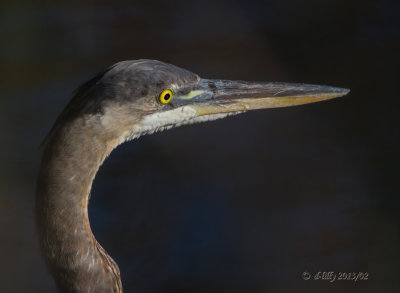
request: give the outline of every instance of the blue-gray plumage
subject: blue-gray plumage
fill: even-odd
[[[44,150],[36,189],[36,217],[41,249],[49,270],[55,279],[58,290],[62,292],[123,292],[118,266],[95,239],[90,227],[87,208],[93,180],[101,164],[114,148],[126,141],[150,133],[181,125],[217,119],[251,110],[267,108],[292,106],[334,98],[347,94],[349,90],[331,87],[300,84],[261,82],[250,82],[202,79],[197,75],[181,68],[155,60],[137,60],[120,62],[108,68],[80,87],[55,123],[44,143]]]

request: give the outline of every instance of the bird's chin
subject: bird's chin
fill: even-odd
[[[132,130],[125,132],[121,137],[121,143],[130,140],[137,138],[143,135],[150,134],[170,129],[175,127],[202,122],[211,121],[238,114],[245,112],[245,110],[241,110],[231,109],[231,111],[214,111],[210,108],[207,113],[205,106],[195,105],[197,106],[189,105],[158,112],[145,116],[140,123],[134,125]]]

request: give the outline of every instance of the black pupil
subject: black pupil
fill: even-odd
[[[164,97],[164,98],[166,101],[170,99],[170,94],[168,93],[166,93]]]

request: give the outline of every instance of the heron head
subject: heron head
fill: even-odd
[[[227,80],[203,79],[196,74],[181,68],[163,62],[152,60],[135,60],[119,62],[80,87],[68,106],[57,120],[56,125],[72,119],[85,117],[85,121],[94,121],[95,129],[104,133],[108,133],[107,137],[119,137],[121,142],[149,133],[162,130],[181,125],[221,118],[229,115],[236,114],[251,110],[292,106],[325,100],[346,95],[350,90],[335,87],[292,83],[231,81]]]

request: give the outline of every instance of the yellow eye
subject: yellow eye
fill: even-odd
[[[169,103],[172,99],[173,95],[173,91],[170,89],[164,89],[166,90],[162,91],[159,97],[159,101],[163,104],[165,104]]]

